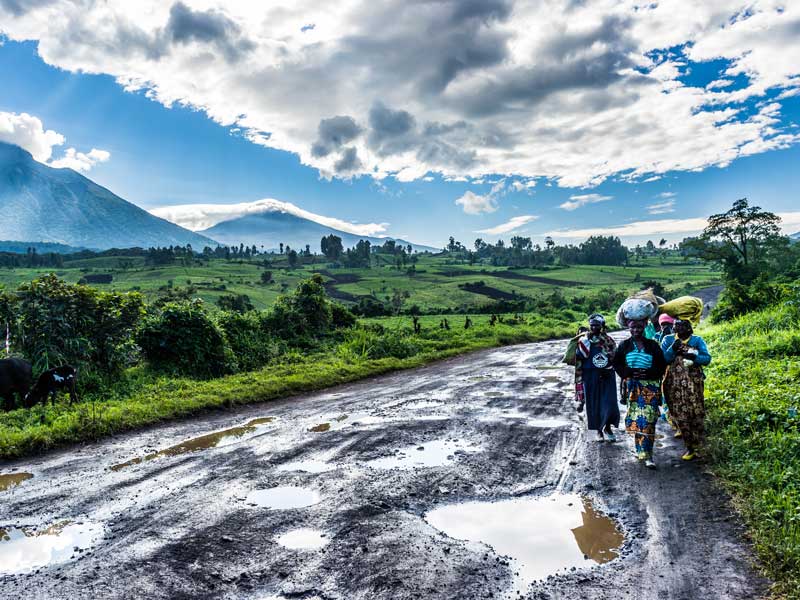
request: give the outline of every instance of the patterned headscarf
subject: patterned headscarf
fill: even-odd
[[[606,322],[603,316],[598,313],[596,313],[589,316],[588,321],[590,324],[594,322],[600,323],[599,324],[603,327],[605,327],[606,323]]]

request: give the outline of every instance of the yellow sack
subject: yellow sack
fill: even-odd
[[[703,302],[700,298],[689,296],[683,296],[667,302],[659,307],[659,313],[664,313],[676,319],[689,321],[693,327],[698,327],[703,310]]]

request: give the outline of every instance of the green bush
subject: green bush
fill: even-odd
[[[374,329],[362,328],[357,328],[346,332],[344,341],[339,344],[337,351],[342,358],[350,361],[386,358],[408,358],[421,352],[421,346],[412,339],[398,331],[379,334]]]
[[[357,321],[356,317],[348,308],[341,304],[336,302],[332,302],[331,305],[332,323],[332,327],[336,329],[348,329],[354,327]]]
[[[143,297],[137,292],[126,293],[102,292],[87,286],[69,284],[52,274],[21,285],[15,294],[4,294],[0,308],[11,327],[11,345],[32,362],[37,372],[62,364],[71,364],[78,367],[86,375],[105,376],[117,373],[134,360],[136,350],[132,340],[132,334],[145,314]]]
[[[260,368],[276,359],[282,353],[284,344],[270,335],[263,321],[264,314],[252,311],[245,314],[234,312],[221,312],[218,316],[218,322],[223,331],[233,353],[236,358],[239,370],[248,371]]]
[[[136,336],[136,341],[140,346],[145,357],[152,368],[199,378],[216,377],[237,371],[236,359],[222,329],[205,309],[201,300],[167,303],[158,314],[150,315],[145,319]]]
[[[318,274],[314,274],[311,278],[301,281],[291,294],[280,296],[266,316],[265,322],[270,332],[293,345],[308,347],[315,345],[318,339],[325,335],[332,327],[333,315],[332,305],[324,289],[322,277]]]

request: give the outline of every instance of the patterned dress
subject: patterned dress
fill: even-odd
[[[582,389],[581,396],[585,401],[586,405],[587,429],[601,431],[606,425],[619,427],[620,414],[617,402],[616,382],[612,364],[613,356],[617,345],[612,338],[604,333],[592,338],[588,333],[579,340],[576,352],[576,370],[580,368]]]
[[[655,341],[644,338],[641,349],[629,338],[621,343],[614,358],[614,368],[619,376],[624,379],[624,394],[628,407],[625,423],[627,432],[633,434],[637,457],[641,460],[652,459],[657,420],[660,414],[661,396],[661,381],[666,367],[666,363],[660,347]],[[642,369],[646,372],[640,380],[633,375],[635,369]]]
[[[704,402],[704,378],[703,366],[710,364],[711,358],[705,343],[699,336],[691,335],[688,340],[680,340],[690,349],[686,356],[678,356],[674,350],[676,335],[667,335],[662,342],[662,350],[669,365],[664,380],[664,390],[670,400],[672,417],[682,433],[686,447],[691,452],[696,450],[702,443],[704,436],[705,407]]]

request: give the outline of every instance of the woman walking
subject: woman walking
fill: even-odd
[[[704,382],[705,376],[702,367],[710,364],[711,358],[704,340],[694,334],[690,321],[676,320],[674,326],[675,333],[665,337],[662,342],[662,349],[665,359],[669,365],[664,380],[664,390],[669,400],[671,417],[675,422],[681,434],[686,447],[686,453],[681,457],[688,461],[694,459],[703,440],[705,412],[704,399]]]
[[[579,387],[578,395],[585,403],[588,429],[596,431],[598,441],[616,442],[616,437],[612,429],[619,427],[620,414],[616,394],[616,385],[612,362],[616,348],[616,342],[607,334],[605,320],[600,314],[594,314],[589,317],[589,331],[579,339],[576,351],[576,382]]]
[[[615,371],[625,382],[625,396],[623,400],[629,406],[625,420],[626,430],[634,435],[636,453],[639,460],[644,460],[647,468],[655,468],[653,457],[654,440],[661,401],[661,381],[665,371],[666,363],[661,349],[657,342],[644,337],[646,319],[636,320],[630,319],[627,324],[632,336],[620,344],[614,356],[613,365]]]

